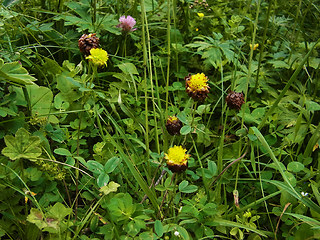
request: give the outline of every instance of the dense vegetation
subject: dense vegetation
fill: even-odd
[[[213,0],[78,0],[29,0],[3,0],[0,12],[0,100],[0,239],[212,239],[320,239],[320,122],[320,0],[290,0],[286,1],[240,0],[235,1]]]

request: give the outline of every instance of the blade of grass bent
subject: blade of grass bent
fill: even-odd
[[[307,206],[316,211],[320,214],[320,207],[311,200],[301,196],[303,195],[299,194],[291,184],[289,180],[282,170],[280,163],[276,157],[275,156],[270,147],[261,133],[256,127],[251,127],[250,130],[252,130],[265,149],[266,149],[269,155],[275,164],[278,170],[282,176],[285,182],[285,183],[280,182],[274,180],[269,182],[274,184],[283,189],[303,203]]]

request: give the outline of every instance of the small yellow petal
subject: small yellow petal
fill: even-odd
[[[204,16],[204,14],[202,13],[197,13],[200,18],[202,19]]]
[[[107,67],[108,54],[105,50],[97,48],[92,48],[90,51],[90,55],[85,59],[88,59],[93,62],[93,64],[100,66],[106,65]]]

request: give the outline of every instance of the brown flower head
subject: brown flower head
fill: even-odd
[[[176,135],[180,134],[180,130],[182,127],[182,122],[175,116],[170,116],[167,120],[166,124],[166,128],[169,134],[172,135]]]
[[[201,102],[205,100],[205,99],[208,95],[210,87],[209,87],[207,83],[208,81],[208,77],[203,73],[198,73],[194,75],[189,74],[186,78],[185,76],[186,84],[186,91],[190,97],[196,101],[200,101]]]
[[[226,102],[229,108],[239,110],[241,109],[242,104],[244,104],[244,95],[241,91],[241,93],[237,93],[237,92],[232,91],[227,95],[226,100]]]
[[[88,34],[83,34],[78,41],[78,45],[80,50],[83,54],[87,56],[90,55],[90,50],[94,48],[98,48],[99,46],[99,39],[96,35],[96,33],[93,33],[93,34],[86,35]]]

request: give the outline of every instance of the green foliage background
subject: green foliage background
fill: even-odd
[[[0,147],[0,239],[257,239],[320,239],[320,157],[319,153],[320,135],[320,21],[319,0],[291,0],[287,1],[241,0],[235,1],[205,0],[79,0],[33,0],[29,1],[3,0],[0,11]],[[78,39],[84,34],[96,33],[100,40],[100,47],[109,53],[108,67],[94,68],[78,49]],[[210,94],[204,102],[194,102],[185,91],[185,77],[189,74],[204,73],[209,79]],[[174,174],[167,168],[164,157],[170,147],[182,145],[191,156],[186,171]],[[244,93],[245,103],[238,112],[228,108],[225,99],[230,90]],[[179,135],[171,136],[166,130],[166,121],[169,116],[177,116],[183,124]],[[118,26],[119,16],[133,16],[136,21],[135,30],[124,34]]]

